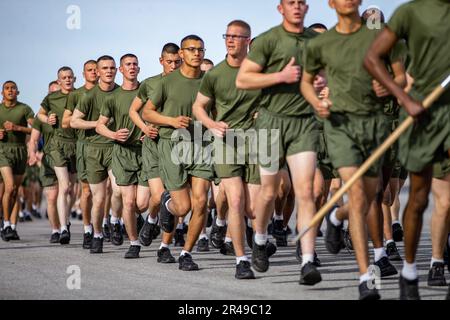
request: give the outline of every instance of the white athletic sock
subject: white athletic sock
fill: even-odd
[[[379,247],[381,248],[374,248],[374,258],[375,262],[378,262],[381,258],[386,257],[387,257],[386,251],[385,251],[384,247]]]
[[[84,229],[84,233],[91,233],[92,235],[93,231],[92,225],[88,225],[86,226],[85,224]]]
[[[136,240],[134,241],[130,241],[130,245],[133,246],[141,246],[140,242],[138,241],[140,240]]]
[[[247,256],[245,254],[244,256],[238,257],[236,257],[236,265],[237,265],[242,261],[249,261]]]
[[[303,254],[302,257],[302,262],[301,267],[302,267],[308,263],[308,262],[312,262],[311,263],[314,261],[314,254]]]
[[[180,254],[180,257],[186,255],[184,254],[189,254],[191,253],[185,250],[182,250]]]
[[[281,214],[282,215],[275,214],[274,217],[275,222],[276,221],[280,221],[281,220],[282,222],[283,218],[283,215]]]
[[[267,234],[260,234],[256,233],[255,236],[255,240],[254,240],[257,245],[261,246],[266,244],[267,240]]]
[[[59,235],[59,229],[52,229],[52,234],[58,233]]]
[[[360,283],[364,283],[363,282],[371,280],[371,277],[369,273],[367,272],[364,274],[360,275]]]
[[[68,231],[67,226],[65,225],[63,226],[61,226],[61,231],[60,229],[61,233],[64,231]]]
[[[232,241],[233,240],[229,237],[225,237],[225,243],[231,243]]]
[[[173,200],[171,198],[165,202],[165,206],[168,211],[173,215],[173,213],[170,209],[169,206],[169,202]]]
[[[386,242],[386,246],[387,245],[391,243],[394,243],[394,240],[390,239],[392,240],[387,240]]]
[[[394,220],[393,222],[392,220],[392,225],[396,224],[400,224],[400,221],[398,220]]]
[[[124,222],[123,218],[119,218],[121,219],[119,221],[121,226],[125,225],[124,224]]]
[[[19,215],[20,218],[24,218],[25,216],[24,212],[21,210],[20,210],[18,215]]]
[[[111,216],[110,221],[111,224],[114,225],[118,223],[119,222],[119,218],[114,216]]]
[[[6,221],[5,219],[3,226],[3,228],[6,228],[11,226],[11,225],[10,221]]]
[[[204,239],[208,240],[208,238],[207,234],[203,233],[201,235],[200,233],[199,239]]]
[[[157,222],[157,217],[153,218],[150,216],[150,213],[147,218],[147,221],[151,224],[156,224]]]
[[[11,224],[11,228],[12,230],[16,230],[16,225],[15,224]]]
[[[247,226],[251,228],[253,228],[252,223],[252,219],[247,219]]]
[[[37,210],[37,208],[38,208],[36,204],[32,204],[32,206],[33,210]]]
[[[219,219],[217,216],[216,221],[216,225],[220,227],[224,227],[226,224],[226,219]]]
[[[103,238],[103,234],[101,233],[94,233],[94,238],[97,238],[102,239]]]
[[[405,259],[403,266],[402,272],[401,273],[404,278],[411,281],[416,279],[418,278],[417,267],[415,262],[411,264],[406,262],[406,260]]]
[[[169,244],[164,244],[166,243],[161,242],[159,249],[165,248],[169,248]]]
[[[108,223],[108,219],[107,218],[103,218],[103,222],[102,225],[107,225]],[[112,222],[112,217],[111,219],[111,224]],[[115,219],[117,219],[116,217]]]
[[[178,223],[176,229],[183,229],[183,223]]]
[[[444,263],[444,260],[442,259],[436,259],[432,257],[430,264],[430,267],[432,267],[435,262]]]
[[[339,227],[342,223],[343,222],[336,217],[336,213],[338,208],[336,206],[336,209],[335,207],[330,215],[330,220],[333,225],[337,227]]]

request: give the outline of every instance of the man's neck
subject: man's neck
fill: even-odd
[[[110,91],[115,87],[115,83],[114,81],[110,83],[106,83],[101,81],[99,84],[99,86],[102,91],[106,91],[106,92]]]
[[[8,100],[4,99],[3,102],[6,107],[13,107],[17,104],[17,100]]]
[[[66,95],[70,93],[72,90],[73,92],[73,88],[69,90],[67,90],[63,88],[61,88],[61,93],[66,94]]]
[[[122,85],[122,89],[132,91],[130,90],[134,90],[138,87],[138,83],[137,79],[130,80],[125,78],[124,79]]]
[[[88,90],[90,90],[98,83],[94,82],[88,82],[86,81],[84,85],[84,88]]]
[[[247,55],[246,51],[245,53],[235,56],[228,54],[226,58],[228,64],[232,67],[240,67],[243,61]]]
[[[354,14],[348,16],[338,15],[338,22],[336,26],[336,30],[340,33],[346,34],[350,34],[355,32],[360,29],[362,24],[362,20],[358,12]]]
[[[289,23],[287,20],[283,20],[283,24],[282,22],[283,27],[287,32],[296,33],[302,33],[304,30],[304,26],[303,22],[296,24]]]
[[[199,78],[201,73],[200,65],[199,67],[194,67],[190,66],[185,63],[183,63],[180,68],[180,73],[181,71],[182,75],[188,78]]]

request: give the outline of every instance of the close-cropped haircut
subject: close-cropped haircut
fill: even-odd
[[[97,64],[97,62],[95,60],[91,59],[87,61],[86,61],[83,66],[83,70],[86,66],[86,65],[91,64]]]
[[[15,85],[17,89],[17,85],[16,82],[15,82],[11,80],[8,80],[4,82],[2,86],[2,90],[4,90],[5,86],[10,83]]]
[[[122,64],[123,60],[127,58],[133,58],[138,59],[137,56],[131,53],[128,53],[124,55],[120,58],[120,64]]]
[[[59,68],[57,72],[57,74],[58,76],[60,72],[69,71],[71,71],[73,74],[73,71],[70,67],[66,66],[62,66],[64,67]]]
[[[189,40],[200,41],[204,44],[204,43],[203,39],[196,35],[189,35],[185,37],[181,40],[180,46],[181,44],[181,47],[183,47],[183,43]]]
[[[324,24],[320,23],[315,23],[311,25],[307,28],[310,29],[323,29],[328,30],[328,29]]]
[[[203,60],[203,64],[209,64],[214,66],[214,64],[212,60],[206,58],[204,59]]]
[[[233,26],[237,26],[242,28],[248,31],[250,37],[251,32],[251,28],[249,24],[246,22],[242,20],[234,20],[229,23],[228,23],[227,27]]]
[[[55,80],[51,81],[48,85],[48,87],[52,87],[50,86],[57,84],[55,85],[59,85],[57,81]]]
[[[111,60],[115,62],[114,58],[108,55],[104,55],[100,57],[97,60],[97,64],[101,61],[107,61]]]
[[[161,52],[161,56],[163,56],[164,53],[169,54],[178,54],[180,48],[177,44],[173,43],[168,43],[164,45]]]

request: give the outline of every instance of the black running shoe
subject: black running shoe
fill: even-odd
[[[177,247],[183,247],[185,244],[184,234],[183,229],[176,229],[174,237],[174,246]]]
[[[155,227],[153,233],[153,240],[157,238],[160,234],[161,233],[161,229],[159,225],[157,224],[155,224]]]
[[[343,247],[344,248],[345,248],[349,251],[354,251],[351,237],[349,230],[350,229],[342,229]]]
[[[142,245],[146,246],[150,246],[152,242],[155,230],[154,230],[157,225],[153,223],[151,223],[147,220],[146,219],[142,228],[139,233],[139,240]]]
[[[252,265],[255,270],[259,272],[266,272],[269,268],[269,263],[267,249],[267,243],[264,245],[259,245],[255,243],[253,244],[252,253]]]
[[[118,246],[122,245],[124,240],[122,227],[121,226],[119,222],[117,223],[112,225],[111,240],[112,244],[116,246]]]
[[[270,257],[275,254],[277,250],[277,246],[274,244],[268,241],[267,242],[266,247],[267,257]]]
[[[402,259],[396,246],[395,242],[390,242],[392,243],[387,244],[386,248],[386,252],[388,256],[389,260],[394,261],[402,261]]]
[[[144,219],[140,213],[137,217],[137,233],[139,234],[143,227],[146,221]]]
[[[10,240],[8,239],[7,239],[5,235],[5,231],[3,228],[0,232],[1,238],[2,240],[7,242]]]
[[[92,233],[88,232],[87,232],[83,234],[83,246],[82,244],[83,249],[89,249],[91,248],[93,236]]]
[[[110,223],[108,223],[103,225],[102,232],[104,241],[109,242],[111,241],[111,227]]]
[[[272,234],[274,238],[275,238],[279,236],[284,236],[283,227],[283,220],[278,220],[272,219]]]
[[[202,238],[198,240],[197,245],[197,251],[200,252],[205,252],[209,251],[209,242],[207,238]]]
[[[214,217],[213,213],[216,209],[214,208],[210,210],[208,210],[207,222],[206,227],[208,228],[212,226],[213,221]]]
[[[291,235],[292,233],[292,229],[288,226],[287,225],[287,230],[286,230],[288,235]]]
[[[401,225],[399,224],[401,223],[395,223],[393,224],[392,225],[392,229],[393,239],[395,242],[399,242],[403,241],[403,230]]]
[[[59,243],[60,238],[60,234],[57,232],[54,233],[53,232],[50,238],[50,241],[48,242],[53,243]]]
[[[235,256],[235,253],[234,248],[232,242],[225,242],[223,246],[220,248],[220,252],[222,255]]]
[[[185,254],[179,257],[179,269],[185,271],[195,271],[199,270],[199,268],[197,264],[193,261],[192,257],[189,253],[185,253]]]
[[[239,264],[236,265],[236,269],[235,278],[238,279],[255,279],[255,276],[252,270],[251,271],[251,266],[249,261],[240,261]]]
[[[210,240],[213,247],[217,249],[220,249],[224,244],[227,228],[227,226],[218,226],[216,223],[216,219],[214,219],[213,223],[212,221],[212,226],[210,234]]]
[[[92,254],[96,254],[103,253],[103,242],[104,238],[96,238],[94,237],[92,241],[92,244],[90,249],[90,253]]]
[[[253,228],[246,225],[246,238],[247,244],[251,249],[253,246],[253,236],[254,232]]]
[[[3,230],[5,241],[11,241],[14,236],[14,234],[12,228],[9,226],[3,229]]]
[[[323,237],[323,231],[322,233],[321,229],[318,229],[317,233],[317,237]]]
[[[170,198],[170,194],[168,191],[164,191],[161,198],[160,209],[160,221],[161,227],[165,232],[170,233],[172,232],[175,226],[175,218],[169,211],[166,207],[166,203]]]
[[[157,262],[160,263],[175,263],[176,261],[174,257],[172,256],[169,248],[163,247],[157,251]]]
[[[71,216],[74,220],[77,216],[77,213],[74,209],[72,212],[71,210]]]
[[[295,251],[296,258],[298,262],[302,263],[302,253],[301,244],[300,240],[297,240],[296,243],[296,253]]]
[[[186,234],[188,233],[189,226],[184,221],[183,223],[183,233]]]
[[[420,298],[418,288],[418,279],[413,280],[409,280],[405,279],[401,274],[399,278],[400,296],[400,300],[420,300]]]
[[[428,286],[445,286],[447,285],[446,280],[444,275],[444,271],[445,267],[443,263],[439,262],[434,262],[428,273]]]
[[[387,277],[390,276],[395,275],[398,273],[395,267],[392,265],[387,257],[382,257],[381,259],[374,263],[375,265],[376,266],[380,268],[380,274],[381,278]]]
[[[368,281],[365,281],[359,284],[359,300],[378,300],[381,298],[379,294],[377,289],[373,286],[369,286],[372,288],[369,288]]]
[[[126,259],[135,259],[139,258],[139,254],[141,247],[140,245],[130,245],[130,246],[124,257]]]
[[[69,244],[70,242],[70,238],[71,238],[70,234],[68,230],[64,230],[60,235],[60,239],[59,241],[61,245]]]
[[[321,263],[320,259],[319,259],[316,251],[314,251],[314,258],[313,265],[317,266],[315,267],[320,267],[322,266]]]
[[[317,268],[313,263],[309,262],[308,262],[301,268],[299,284],[303,285],[307,285],[311,286],[314,285],[318,283],[322,280],[321,275]]]
[[[331,222],[330,217],[331,213],[334,209],[334,208],[330,210],[330,211],[326,216],[327,227],[326,231],[325,240],[325,244],[328,251],[333,254],[338,254],[341,249],[343,244],[342,233],[343,223],[341,223],[341,225],[337,227]]]
[[[12,229],[12,238],[9,240],[16,241],[20,240],[20,238],[17,232],[18,231],[14,229],[13,231]]]
[[[29,222],[33,221],[33,220],[31,216],[32,215],[27,214],[26,216],[25,214],[24,221]]]

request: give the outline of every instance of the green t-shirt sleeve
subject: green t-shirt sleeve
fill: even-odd
[[[165,82],[163,79],[162,81],[158,81],[158,82],[155,87],[152,96],[148,98],[156,108],[157,110],[161,110],[165,100],[164,88],[165,88],[164,84]]]
[[[80,100],[75,108],[77,109],[85,115],[87,115],[89,110],[90,103],[90,99],[89,95],[85,94],[80,99]]]
[[[72,92],[68,96],[65,108],[66,109],[72,112],[73,112],[75,108],[77,103],[76,98],[76,93]]]
[[[40,132],[42,132],[42,123],[36,116],[33,121],[32,128],[38,130]]]
[[[319,47],[314,40],[310,40],[307,44],[303,54],[303,60],[304,66],[303,66],[305,71],[312,75],[316,75],[320,70],[324,69],[324,66],[321,60],[320,49]]]
[[[41,104],[42,108],[48,113],[50,110],[49,96],[47,95],[43,100]]]
[[[147,84],[145,83],[143,83],[139,88],[137,95],[138,98],[145,104],[147,101],[149,97],[148,98],[147,88]]]
[[[249,53],[248,54],[247,58],[262,67],[266,65],[268,61],[270,52],[272,52],[271,48],[270,47],[270,41],[269,41],[262,36],[261,37],[257,37],[253,42]]]
[[[203,78],[201,82],[199,92],[205,96],[211,99],[214,99],[214,82],[212,78],[211,73],[206,73]]]
[[[408,14],[408,4],[404,4],[397,9],[392,16],[387,25],[388,25],[389,29],[395,33],[399,39],[405,39],[407,35],[410,14]]]
[[[100,115],[109,118],[113,117],[114,99],[111,97],[107,97],[109,98],[105,99],[101,107],[100,111]]]
[[[33,119],[35,116],[34,111],[30,108],[32,107],[26,106],[25,114],[25,118],[28,120],[29,119]]]

